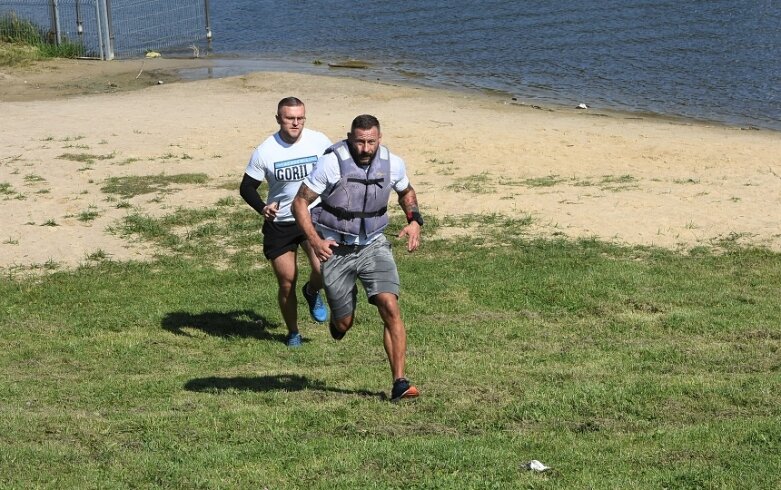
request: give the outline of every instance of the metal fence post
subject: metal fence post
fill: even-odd
[[[81,15],[80,2],[79,0],[76,0],[75,5],[76,21],[77,27],[77,31],[79,42],[83,48],[83,23]]]
[[[99,51],[101,60],[106,60],[104,48],[103,38],[100,19],[101,17],[100,8],[100,4],[97,0],[95,3],[96,11],[96,26],[97,30]]]
[[[52,29],[54,37],[53,41],[55,41],[57,46],[61,46],[61,33],[58,0],[52,0],[51,4],[52,20]]]
[[[106,25],[108,40],[109,51],[111,52],[113,58],[115,51],[115,43],[114,26],[112,18],[112,9],[111,0],[105,0],[106,14]]]
[[[209,11],[209,4],[208,0],[204,0],[205,17],[206,27],[206,34],[207,42],[210,46],[211,40],[212,42],[212,33],[210,28]]]
[[[106,60],[110,60],[114,59],[114,52],[111,45],[110,36],[110,27],[108,19],[108,9],[106,0],[99,0],[96,2],[99,6],[98,11],[99,16],[97,20],[101,28],[102,35],[101,38],[101,43],[105,47],[104,51],[105,55],[102,59]]]

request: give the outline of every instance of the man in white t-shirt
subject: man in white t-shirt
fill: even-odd
[[[240,186],[240,193],[244,200],[264,218],[263,229],[263,249],[265,257],[270,261],[278,282],[278,303],[288,331],[285,342],[288,347],[300,347],[302,340],[298,327],[296,286],[297,276],[297,251],[300,244],[304,248],[311,265],[309,281],[301,288],[312,318],[322,324],[327,318],[327,311],[320,294],[322,283],[319,260],[314,254],[305,236],[296,223],[291,211],[291,204],[303,179],[309,175],[318,159],[332,142],[322,133],[304,128],[305,120],[305,106],[301,100],[295,97],[286,97],[278,103],[276,119],[280,129],[257,147],[251,156]],[[264,179],[268,183],[269,191],[266,203],[262,200],[257,190]]]

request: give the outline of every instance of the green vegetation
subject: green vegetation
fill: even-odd
[[[437,174],[447,176],[454,175],[455,171],[458,168],[451,159],[446,161],[434,158],[435,159],[429,159],[426,163],[434,168]]]
[[[637,180],[634,176],[628,175],[617,176],[607,175],[602,177],[600,184],[600,188],[603,190],[608,190],[614,192],[618,192],[638,188]]]
[[[25,175],[24,180],[24,181],[32,184],[33,183],[45,182],[47,180],[46,179],[36,174],[29,174]]]
[[[361,294],[356,324],[341,343],[331,339],[325,326],[310,323],[303,300],[298,303],[305,346],[293,352],[282,345],[285,332],[276,304],[276,282],[260,252],[260,219],[252,210],[222,204],[209,209],[179,210],[161,219],[130,214],[120,227],[134,238],[155,243],[161,254],[153,263],[115,262],[99,249],[87,256],[88,263],[74,270],[58,270],[55,263],[45,263],[39,276],[26,278],[11,271],[0,278],[0,355],[0,481],[9,488],[455,488],[778,488],[781,483],[781,379],[778,288],[781,281],[781,255],[762,250],[741,248],[726,240],[716,252],[701,247],[687,255],[646,247],[622,248],[595,241],[531,240],[522,235],[528,218],[512,222],[498,215],[474,215],[460,220],[481,230],[467,238],[425,241],[420,251],[409,255],[400,243],[394,249],[402,280],[402,304],[409,337],[408,374],[423,394],[415,404],[391,405],[387,399],[390,382],[376,311]],[[523,469],[521,464],[536,458],[554,469],[540,475]],[[405,221],[395,214],[387,232],[394,235]],[[431,235],[443,224],[431,217],[424,230]]]
[[[120,195],[124,198],[134,197],[133,196],[163,191],[169,186],[173,184],[203,184],[209,181],[207,174],[202,173],[186,173],[171,175],[162,174],[156,175],[116,177],[112,177],[106,180],[104,185],[101,189],[103,192]]]
[[[482,230],[486,228],[490,228],[495,230],[502,229],[509,235],[522,234],[529,225],[533,224],[533,218],[528,214],[518,217],[510,217],[497,213],[491,213],[489,214],[468,214],[456,216],[448,216],[442,219],[442,226],[453,228],[473,228],[478,227]]]
[[[27,20],[18,18],[13,12],[0,17],[0,66],[17,65],[48,58],[76,58],[85,54],[82,45],[64,39],[58,44],[41,28]]]
[[[445,188],[449,190],[460,191],[465,191],[477,194],[481,194],[494,193],[495,191],[490,173],[484,172],[480,174],[458,179],[452,184]]]
[[[86,137],[83,135],[77,135],[75,136],[67,136],[59,140],[60,141],[64,142],[77,141],[84,139]]]
[[[101,261],[106,260],[110,257],[109,256],[105,251],[101,249],[97,249],[97,250],[91,253],[86,255],[86,259],[89,261],[93,261],[97,262]]]
[[[125,165],[139,161],[140,161],[140,159],[135,157],[129,157],[118,164],[121,165]]]
[[[102,155],[93,154],[85,153],[63,153],[56,158],[60,159],[79,162],[90,164],[94,163],[96,159],[97,160],[104,160],[113,159],[116,155],[112,152],[113,153]]]
[[[557,175],[549,175],[542,177],[525,179],[522,183],[529,187],[551,187],[566,181],[567,179],[562,178]]]
[[[95,219],[99,216],[99,213],[96,206],[90,205],[87,210],[81,212],[78,216],[78,220],[83,222],[87,222],[91,221]]]

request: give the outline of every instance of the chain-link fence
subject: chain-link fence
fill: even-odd
[[[11,42],[60,44],[68,43],[80,46],[80,51],[84,56],[105,59],[132,57],[149,51],[194,46],[196,51],[199,44],[212,38],[209,27],[208,0],[0,0],[0,40]]]

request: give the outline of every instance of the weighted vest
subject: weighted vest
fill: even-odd
[[[392,187],[390,181],[390,152],[386,147],[380,146],[369,166],[368,171],[354,162],[345,140],[331,146],[326,152],[333,152],[337,157],[342,177],[327,196],[322,196],[320,216],[312,216],[318,224],[328,229],[347,235],[359,236],[362,230],[367,237],[384,229],[388,224],[387,207]]]

